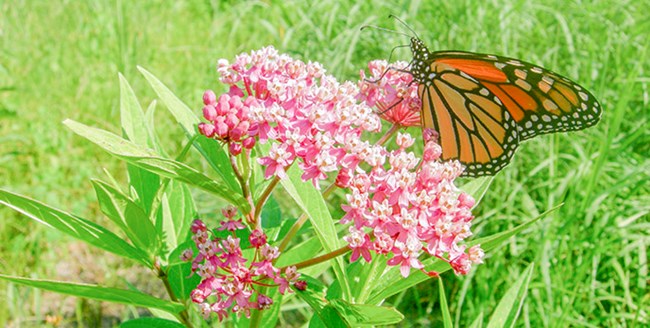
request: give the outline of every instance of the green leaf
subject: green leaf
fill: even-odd
[[[120,112],[121,124],[124,135],[129,140],[136,144],[150,148],[154,147],[150,131],[146,121],[144,113],[131,87],[122,74],[119,74],[120,86]]]
[[[114,156],[144,169],[166,177],[190,184],[212,193],[233,204],[246,213],[250,210],[250,206],[238,192],[235,192],[219,181],[213,180],[185,164],[169,159],[159,157],[151,151],[121,138],[109,132],[66,119],[63,123],[76,133],[95,143]]]
[[[366,303],[366,301],[374,289],[378,279],[382,274],[387,266],[386,261],[383,256],[374,254],[375,259],[368,263],[361,259],[347,266],[348,276],[350,280],[351,284],[350,288],[356,303]]]
[[[297,296],[307,303],[311,307],[314,312],[320,319],[322,323],[327,323],[327,327],[347,327],[349,326],[338,312],[331,307],[325,310],[328,304],[329,304],[325,297],[326,287],[318,280],[306,275],[302,275],[301,278],[307,281],[307,288],[303,291],[296,289],[292,287]]]
[[[191,292],[201,282],[201,277],[196,274],[192,274],[191,270],[192,262],[185,262],[181,261],[180,257],[183,251],[187,249],[191,249],[194,245],[193,241],[189,240],[178,246],[175,250],[170,253],[169,258],[170,265],[168,266],[167,273],[170,284],[175,296],[182,300],[187,300],[189,297]]]
[[[281,184],[298,205],[308,216],[325,252],[331,252],[339,248],[341,243],[337,235],[336,227],[323,198],[320,192],[310,183],[302,181],[300,171],[294,166],[287,171],[288,178],[281,179]],[[342,257],[337,257],[331,261],[335,274],[341,285],[343,292],[344,298],[348,299],[351,295],[349,288],[349,282],[344,268],[345,266]]]
[[[163,233],[166,238],[167,245],[172,249],[177,247],[179,243],[184,242],[189,236],[192,219],[196,217],[197,211],[190,191],[187,185],[171,180],[162,198],[162,211],[160,212],[162,216],[162,227]]]
[[[448,305],[444,288],[444,284],[442,278],[438,277],[439,294],[439,298],[442,315],[443,323],[445,328],[451,328],[453,327],[453,323],[451,317]]]
[[[5,205],[39,222],[54,228],[66,234],[100,248],[123,257],[133,259],[148,266],[151,266],[151,261],[145,252],[132,246],[113,233],[104,228],[90,221],[75,216],[21,195],[15,194],[5,190],[0,189],[0,203]]]
[[[492,315],[488,324],[487,328],[506,327],[514,327],[527,295],[528,287],[532,274],[535,263],[531,263],[524,271],[513,285],[506,292],[497,306]]]
[[[153,75],[142,67],[138,67],[139,70],[147,80],[151,86],[174,117],[184,130],[190,140],[199,132],[197,127],[200,121],[193,111],[179,99],[160,81]],[[231,190],[237,190],[240,195],[241,189],[233,172],[228,155],[220,145],[214,140],[202,137],[195,139],[193,145],[202,155]]]
[[[262,228],[267,229],[278,227],[280,227],[283,221],[282,212],[280,206],[273,196],[271,195],[268,199],[264,206],[262,210],[261,216]]]
[[[314,311],[314,312],[327,327],[339,327],[385,325],[394,324],[400,322],[405,317],[398,311],[392,307],[358,304],[353,304],[341,299],[337,299],[329,301],[325,298],[326,287],[318,280],[308,276],[304,275],[300,277],[307,281],[307,288],[304,292],[294,288],[296,295],[306,302]],[[318,320],[312,319],[314,325],[318,325]]]
[[[408,278],[403,278],[400,273],[398,267],[393,267],[385,272],[383,276],[380,278],[376,288],[371,295],[368,303],[373,304],[377,304],[389,297],[431,278],[420,271],[412,271]],[[481,238],[468,242],[468,246],[480,244],[482,249],[487,252],[504,243],[507,239],[529,227],[546,215],[563,205],[561,204],[546,211],[535,218],[528,221],[507,231],[495,234],[487,237]],[[449,265],[445,262],[435,258],[430,258],[422,261],[426,270],[442,273],[450,269]]]
[[[475,203],[474,207],[476,207],[480,202],[489,188],[490,185],[494,178],[494,176],[484,176],[486,177],[481,177],[470,180],[470,181],[459,188],[470,195],[475,199]]]
[[[160,236],[145,211],[125,195],[116,189],[104,182],[93,179],[91,181],[96,192],[101,211],[123,230],[136,247],[145,250],[151,255],[155,255],[157,251],[162,246]]]
[[[146,317],[142,318],[134,319],[121,323],[119,327],[122,328],[182,328],[186,327],[178,322],[160,318]]]
[[[479,314],[469,327],[470,328],[479,328],[483,327],[483,312],[480,312]]]
[[[404,316],[399,311],[392,307],[361,304],[353,304],[343,300],[339,299],[330,301],[330,304],[326,307],[333,307],[342,316],[349,326],[362,326],[385,325],[397,324],[403,320]]]
[[[99,286],[95,285],[73,283],[49,280],[31,279],[0,274],[0,278],[11,282],[37,288],[80,297],[130,305],[158,309],[174,314],[184,310],[184,306],[181,304],[160,299],[154,297],[140,292]]]

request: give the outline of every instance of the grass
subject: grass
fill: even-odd
[[[66,117],[111,131],[118,132],[118,71],[124,74],[146,106],[155,97],[135,68],[142,65],[163,80],[182,99],[199,112],[202,90],[216,87],[215,60],[268,45],[304,60],[320,61],[338,79],[355,79],[368,60],[387,57],[392,47],[407,42],[399,36],[370,30],[359,32],[360,25],[371,24],[404,30],[386,16],[392,13],[406,20],[432,49],[457,49],[505,55],[540,64],[568,76],[590,89],[599,99],[606,110],[600,125],[583,132],[546,136],[524,143],[510,166],[498,175],[476,213],[475,234],[481,236],[507,229],[562,202],[566,205],[492,254],[469,277],[446,277],[449,304],[459,326],[467,326],[482,312],[487,318],[504,292],[531,261],[536,263],[530,289],[518,326],[533,327],[580,326],[642,327],[649,323],[647,246],[650,242],[650,186],[648,182],[650,145],[648,85],[650,81],[648,1],[496,1],[412,2],[372,1],[349,4],[326,0],[306,4],[300,1],[279,2],[199,1],[178,4],[162,1],[64,1],[60,2],[0,1],[0,42],[0,186],[101,222],[88,178],[103,176],[103,168],[124,180],[124,167],[59,124]],[[7,274],[98,282],[108,285],[123,284],[135,275],[126,263],[116,262],[93,249],[87,249],[5,208],[0,208],[0,272]],[[0,321],[0,325],[41,326],[45,314],[64,315],[67,321],[112,324],[135,313],[130,307],[111,308],[0,282]],[[441,324],[435,283],[420,285],[388,301],[402,309],[409,324]],[[170,132],[159,136],[172,152],[183,146],[182,136],[163,109],[156,112],[157,130]],[[298,306],[287,317],[309,313]],[[397,51],[397,58],[409,60],[410,53]]]

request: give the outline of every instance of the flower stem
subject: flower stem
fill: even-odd
[[[318,264],[344,254],[348,253],[351,249],[346,245],[338,249],[326,254],[295,264],[287,266],[280,268],[281,271],[287,270],[285,269],[290,266],[294,266],[298,269],[306,268],[307,267]]]
[[[307,220],[308,218],[307,214],[303,213],[294,224],[285,236],[281,243],[279,247],[279,252],[282,253],[288,244],[302,226]]]
[[[257,222],[257,228],[259,228],[260,222],[259,218],[261,214],[262,210],[262,208],[268,199],[268,198],[273,190],[280,181],[279,177],[275,176],[260,196],[255,205],[255,214],[254,219],[255,217],[255,222]]]
[[[384,145],[402,126],[398,124],[393,124],[389,130],[378,140],[377,145]]]
[[[161,279],[170,298],[174,302],[179,302],[179,301],[174,294],[170,283],[167,275],[158,265],[154,265],[158,278]],[[193,328],[193,326],[189,318],[188,312],[185,308],[177,315],[178,319],[187,327]]]

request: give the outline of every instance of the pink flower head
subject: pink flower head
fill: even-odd
[[[361,256],[367,261],[365,262],[370,262],[372,258],[371,257],[370,250],[371,245],[369,236],[362,231],[357,229],[353,226],[349,227],[350,234],[344,237],[344,241],[348,242],[349,246],[352,250],[350,261],[353,262],[357,260]]]
[[[377,107],[381,118],[389,122],[403,126],[416,126],[420,125],[420,113],[421,103],[418,93],[416,84],[412,82],[412,76],[399,70],[401,68],[407,67],[407,63],[403,62],[398,62],[388,66],[387,61],[371,61],[368,66],[371,75],[368,78],[363,71],[361,72],[360,93],[360,99],[370,106]]]
[[[266,236],[259,230],[254,230],[249,241],[256,247],[256,254],[253,259],[259,259],[259,263],[245,258],[238,238],[231,236],[221,240],[209,239],[207,235],[207,228],[203,222],[197,220],[192,224],[193,238],[199,251],[192,263],[192,271],[200,276],[202,280],[196,288],[191,293],[191,298],[193,302],[199,305],[201,313],[207,318],[213,313],[217,315],[219,322],[229,316],[229,312],[249,316],[251,309],[268,309],[273,305],[273,301],[268,296],[258,293],[259,285],[268,285],[269,278],[278,283],[278,287],[282,293],[286,292],[288,286],[296,280],[300,275],[294,267],[288,268],[283,276],[280,270],[273,265],[272,261],[279,256],[278,247],[270,246],[266,241]],[[225,216],[230,218],[229,222],[238,222],[231,219],[237,214],[233,209],[228,208],[223,210]]]

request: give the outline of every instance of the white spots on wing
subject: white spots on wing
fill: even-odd
[[[527,73],[524,71],[520,69],[516,69],[515,68],[514,73],[519,79],[525,80],[527,77]]]
[[[542,102],[543,107],[548,111],[553,111],[558,109],[558,107],[556,103],[551,100],[547,98],[545,98]]]
[[[487,96],[489,95],[489,91],[485,88],[483,88],[479,90],[479,94],[483,96]]]
[[[526,91],[530,91],[532,88],[530,84],[526,81],[522,79],[517,79],[516,81],[515,79],[515,84]]]
[[[494,63],[494,64],[496,68],[499,68],[497,69],[502,70],[506,65],[505,63],[497,62]]]
[[[549,85],[550,86],[552,86],[555,82],[556,81],[552,78],[546,75],[543,75],[542,77],[542,81],[543,81]]]
[[[543,70],[541,68],[537,67],[533,67],[529,70],[531,71],[538,74],[542,74],[543,72]]]
[[[587,94],[581,91],[579,92],[578,93],[580,97],[583,101],[587,101],[589,97],[588,96]]]

